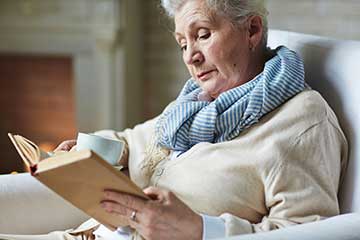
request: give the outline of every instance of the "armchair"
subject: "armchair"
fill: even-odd
[[[312,87],[320,92],[333,108],[336,113],[348,139],[350,148],[349,162],[344,182],[341,187],[339,195],[342,215],[318,222],[301,225],[265,233],[238,236],[226,239],[243,240],[253,240],[262,239],[266,240],[279,239],[318,239],[336,240],[341,239],[360,239],[360,120],[360,109],[358,105],[360,101],[360,63],[360,42],[334,40],[308,35],[272,30],[269,34],[269,46],[274,47],[281,45],[285,45],[301,54],[305,62],[306,76],[307,81]],[[85,214],[70,205],[27,174],[20,174],[16,175],[0,175],[0,233],[23,234],[39,234],[51,231],[73,227],[88,218]]]

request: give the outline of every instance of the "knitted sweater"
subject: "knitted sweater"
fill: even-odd
[[[341,174],[347,163],[347,142],[334,113],[320,94],[312,90],[305,90],[262,118],[259,122],[243,132],[233,140],[215,144],[207,143],[200,143],[173,160],[166,158],[157,165],[155,171],[148,175],[144,174],[140,167],[146,156],[144,148],[151,141],[156,118],[121,133],[127,140],[129,147],[129,165],[130,175],[133,181],[143,188],[151,185],[165,188],[172,191],[183,201],[196,212],[220,217],[225,221],[226,236],[266,231],[301,223],[304,223],[339,214],[339,208],[337,194],[341,178]],[[141,239],[138,235],[135,239]]]

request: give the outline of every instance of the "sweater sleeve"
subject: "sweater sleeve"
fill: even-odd
[[[128,128],[123,131],[119,132],[112,130],[102,130],[95,133],[95,134],[106,137],[110,138],[124,141],[126,145],[126,152],[129,172],[131,178],[139,187],[143,188],[147,186],[149,181],[149,176],[144,175],[140,168],[141,163],[145,157],[145,150],[148,145],[154,136],[154,132],[155,124],[158,118],[154,118],[143,123],[137,125],[133,128]]]
[[[252,223],[247,220],[226,213],[219,216],[224,220],[225,224],[226,236],[268,231],[297,224],[320,220],[325,217],[328,217],[339,214],[339,208],[337,194],[340,179],[341,165],[341,161],[346,161],[347,148],[346,141],[340,131],[327,120],[325,120],[308,129],[295,138],[288,146],[283,149],[283,156],[278,159],[267,175],[263,177],[264,190],[265,194],[265,202],[268,212],[259,223]]]

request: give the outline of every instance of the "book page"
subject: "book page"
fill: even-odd
[[[31,154],[32,151],[28,149],[29,145],[23,140],[21,136],[17,135],[14,135],[10,133],[8,133],[8,136],[15,147],[20,156],[27,167],[29,167],[29,168],[36,165],[37,163],[36,157],[33,158]],[[31,145],[30,145],[30,148],[32,148]]]

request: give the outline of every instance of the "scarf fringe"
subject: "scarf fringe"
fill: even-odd
[[[156,168],[157,165],[163,160],[170,155],[170,149],[163,147],[158,146],[157,141],[157,137],[156,139],[155,134],[153,134],[153,136],[151,140],[147,145],[145,149],[145,159],[141,163],[140,169],[142,170],[146,177],[147,176],[151,176],[154,172]]]

